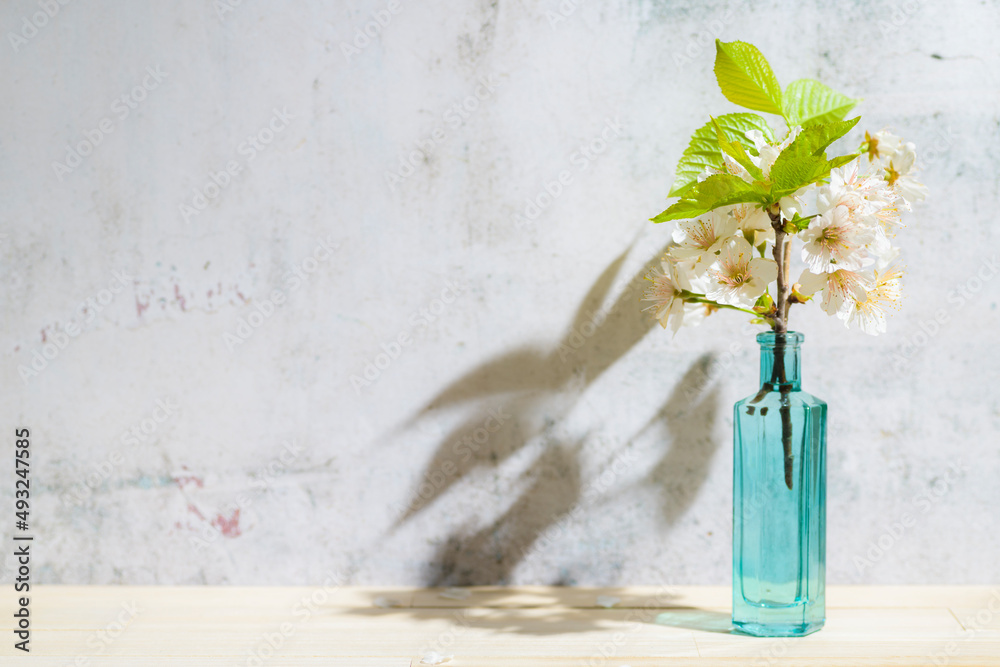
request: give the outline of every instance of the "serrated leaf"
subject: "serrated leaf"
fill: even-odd
[[[803,129],[799,134],[778,156],[770,170],[770,176],[773,187],[772,196],[775,200],[792,193],[804,186],[826,177],[833,166],[840,166],[843,162],[828,161],[824,150],[836,140],[848,132],[861,118],[857,117],[849,120],[814,125]]]
[[[763,201],[765,194],[760,188],[748,183],[736,176],[728,174],[713,175],[691,187],[680,200],[651,220],[658,223],[672,220],[693,218],[719,207],[738,203]]]
[[[828,177],[832,169],[842,166],[856,158],[859,154],[855,153],[827,160],[825,156],[800,156],[792,157],[786,160],[777,160],[771,169],[770,173],[772,184],[772,197],[776,200],[794,193],[804,186],[817,182]]]
[[[817,174],[822,171],[827,162],[825,156],[805,155],[807,156],[794,156],[783,160],[777,159],[769,172],[776,197],[782,192],[793,192],[815,180]]]
[[[860,155],[859,152],[845,155],[838,156],[828,161],[829,167],[831,169],[840,167],[852,161]]]
[[[788,159],[793,157],[812,156],[823,156],[826,148],[853,128],[861,118],[859,116],[849,120],[814,125],[803,129],[799,134],[782,152],[778,157],[775,164],[784,157]]]
[[[717,38],[716,42],[717,50],[714,70],[720,88],[725,97],[732,102],[749,109],[782,115],[782,92],[781,87],[769,64],[760,51],[751,44],[739,41],[725,43]]]
[[[720,116],[702,126],[693,135],[676,168],[674,182],[668,196],[680,196],[697,181],[698,176],[708,167],[719,169],[723,166],[722,150],[719,145],[715,127],[717,123],[727,141],[737,142],[749,149],[754,148],[753,143],[744,135],[751,130],[759,130],[768,142],[774,142],[773,133],[765,120],[760,115],[749,113],[733,113]]]
[[[810,221],[819,214],[816,214],[805,217],[800,216],[800,214],[796,212],[793,217],[793,218],[787,222],[794,227],[796,231],[801,231],[809,227]]]
[[[735,141],[731,142],[726,139],[721,129],[713,118],[712,122],[717,134],[717,140],[722,151],[733,159],[746,170],[749,175],[757,181],[764,181],[764,175],[760,168],[751,160],[749,155],[741,142]]]
[[[801,79],[788,84],[783,93],[783,107],[784,115],[789,125],[800,125],[805,127],[817,124],[842,120],[846,114],[860,101],[838,93],[820,82],[810,79]]]

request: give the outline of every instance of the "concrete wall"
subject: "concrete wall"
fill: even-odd
[[[0,151],[3,451],[12,452],[14,427],[31,429],[36,578],[49,583],[307,583],[339,570],[356,583],[728,583],[731,574],[731,404],[757,388],[757,348],[741,316],[723,313],[672,338],[639,312],[640,276],[668,239],[670,228],[645,221],[663,208],[674,166],[691,132],[711,115],[734,110],[715,88],[711,38],[744,39],[761,47],[784,82],[811,76],[863,101],[861,129],[891,127],[918,145],[931,196],[899,238],[908,264],[907,297],[885,337],[870,338],[809,307],[792,315],[805,335],[805,387],[830,402],[828,580],[839,583],[1000,583],[1000,475],[996,261],[1000,86],[998,2],[576,2],[285,2],[254,0],[47,3],[13,0],[1,4]],[[514,224],[533,198],[542,203],[530,225]],[[13,470],[7,471],[0,503],[13,506]],[[6,541],[14,518],[0,524]]]

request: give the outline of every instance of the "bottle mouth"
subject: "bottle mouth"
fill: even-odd
[[[780,344],[790,347],[797,347],[803,342],[804,336],[802,333],[791,331],[781,334],[772,331],[760,332],[755,338],[762,348],[773,348]]]

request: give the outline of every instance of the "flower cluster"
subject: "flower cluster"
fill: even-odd
[[[782,317],[786,323],[788,305],[817,299],[825,312],[872,335],[885,332],[887,308],[896,307],[901,298],[901,268],[892,238],[901,226],[901,210],[911,211],[913,202],[924,200],[927,188],[914,179],[916,161],[915,146],[884,130],[865,137],[865,143],[842,166],[831,168],[825,177],[771,203],[744,202],[720,206],[695,217],[677,220],[671,243],[659,267],[646,277],[651,283],[643,298],[660,323],[676,332],[681,325],[695,324],[719,308],[737,309],[753,315],[755,322],[772,326]],[[781,142],[769,143],[758,129],[743,133],[749,146],[743,161],[723,153],[721,167],[706,166],[697,179],[699,184],[718,174],[730,174],[750,184],[770,183],[772,166],[803,129],[794,125]],[[790,284],[791,242],[796,236],[802,241],[801,251],[794,256],[805,265],[796,283]],[[775,296],[784,290],[784,313],[775,308]]]

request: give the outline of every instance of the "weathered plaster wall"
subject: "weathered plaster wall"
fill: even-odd
[[[811,308],[795,314],[806,337],[805,386],[830,402],[828,573],[831,582],[999,582],[1000,578],[997,302],[996,262],[1000,91],[999,3],[986,2],[477,2],[68,2],[34,31],[43,3],[19,0],[1,4],[0,267],[3,449],[10,452],[15,426],[32,429],[37,578],[60,583],[306,583],[337,569],[357,583],[725,583],[730,579],[731,405],[756,389],[757,346],[739,316],[723,314],[672,339],[637,312],[638,277],[668,238],[669,228],[645,222],[663,207],[674,165],[694,127],[731,108],[714,86],[712,38],[745,39],[761,46],[784,82],[809,75],[860,98],[863,128],[892,127],[922,148],[923,176],[933,193],[900,237],[908,263],[907,300],[884,338],[868,338]],[[375,15],[385,26],[344,53]],[[531,199],[541,200],[532,225],[517,225]],[[12,483],[2,483],[0,504],[11,508]]]

